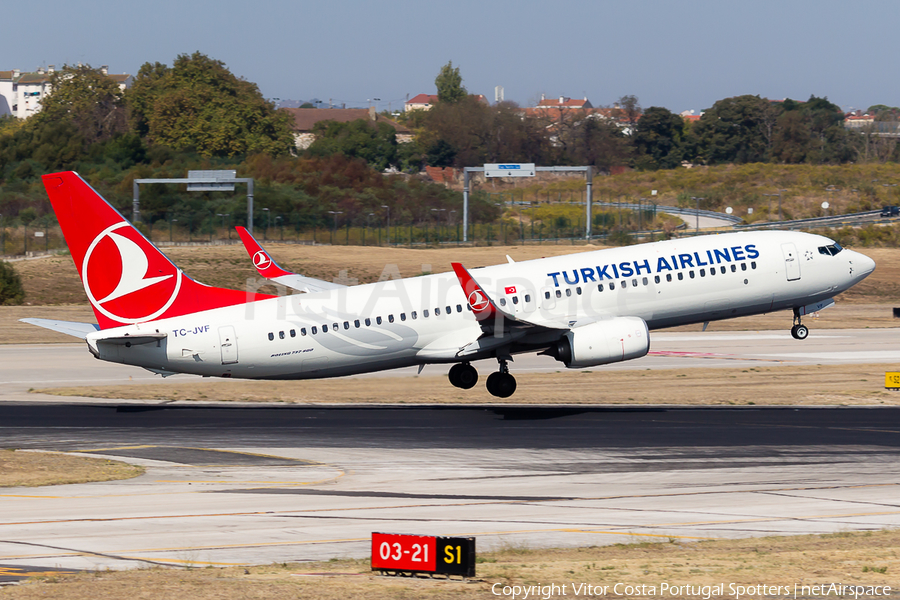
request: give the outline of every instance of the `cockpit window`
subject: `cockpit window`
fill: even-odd
[[[832,245],[824,246],[818,248],[819,253],[828,256],[834,256],[841,252],[844,249],[837,242]]]

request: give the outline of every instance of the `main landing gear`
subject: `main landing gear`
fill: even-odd
[[[487,379],[486,386],[488,392],[497,397],[504,398],[510,397],[515,391],[517,387],[516,380],[509,372],[507,361],[503,359],[498,359],[500,364],[499,371],[491,374]],[[448,375],[451,384],[462,389],[470,389],[478,382],[478,371],[469,363],[459,363],[450,368]]]
[[[453,386],[463,389],[470,389],[478,382],[478,375],[477,371],[469,362],[465,363],[458,363],[452,366],[448,374],[449,380]]]
[[[793,325],[791,329],[791,334],[794,339],[803,340],[807,338],[809,334],[809,330],[806,326],[801,324],[801,318],[798,309],[794,309]]]

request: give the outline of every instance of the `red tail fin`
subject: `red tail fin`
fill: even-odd
[[[75,172],[43,175],[43,181],[70,251],[99,324],[102,329],[188,314],[220,307],[236,305],[269,297],[232,290],[206,286],[190,279],[110,205]]]

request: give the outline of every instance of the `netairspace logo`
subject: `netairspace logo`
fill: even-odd
[[[675,584],[666,583],[656,584],[633,584],[619,583],[608,585],[570,582],[565,584],[511,585],[493,584],[491,590],[494,595],[516,600],[545,599],[564,597],[660,597],[689,597],[705,600],[716,598],[727,598],[737,600],[748,600],[764,597],[782,597],[794,600],[807,597],[838,597],[845,599],[877,598],[891,595],[891,587],[880,585],[846,585],[841,583],[777,585],[763,584],[746,585],[731,583],[723,583],[707,585]]]

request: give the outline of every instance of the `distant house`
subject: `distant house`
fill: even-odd
[[[430,110],[438,101],[438,95],[419,94],[406,102],[405,107],[405,111],[407,112],[415,110]],[[479,102],[487,104],[487,98],[483,95],[477,94],[470,94],[469,97],[474,99]]]
[[[415,110],[430,110],[434,104],[438,101],[438,95],[419,94],[406,102],[405,107],[405,111],[408,112]]]
[[[559,96],[558,98],[547,98],[542,94],[541,100],[535,108],[540,109],[546,108],[565,109],[591,109],[594,107],[587,98],[579,99],[575,99],[563,96]]]
[[[0,116],[10,114],[22,119],[30,117],[40,111],[42,102],[51,92],[50,82],[51,76],[55,71],[54,65],[50,65],[48,69],[40,68],[35,72],[29,73],[22,73],[18,68],[10,71],[0,71]],[[108,67],[104,65],[99,70],[119,85],[119,89],[124,90],[132,85],[133,77],[128,74],[108,74]]]
[[[345,123],[363,119],[375,123],[386,123],[396,130],[398,143],[407,143],[413,141],[413,132],[396,122],[376,113],[375,108],[371,107],[367,109],[327,109],[305,108],[285,108],[281,109],[292,115],[294,120],[293,128],[295,147],[299,150],[305,150],[315,141],[314,126],[321,121],[334,121]]]

